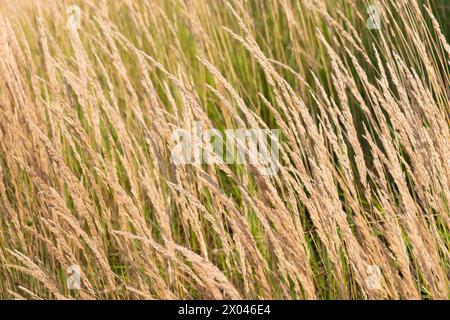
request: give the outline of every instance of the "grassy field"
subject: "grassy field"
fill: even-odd
[[[448,1],[260,0],[140,0],[32,1],[0,0],[0,299],[446,299],[450,298],[450,26]],[[176,165],[170,161],[174,143],[172,133],[178,128],[193,128],[194,123],[216,129],[280,129],[279,171],[273,175],[262,175],[259,166],[242,164]],[[378,4],[379,28],[370,28],[368,6]],[[80,286],[73,289],[73,266],[79,270]],[[76,4],[80,14],[78,21],[67,8]]]

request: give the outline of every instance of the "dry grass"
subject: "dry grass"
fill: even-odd
[[[66,28],[66,7],[72,3],[40,0],[35,2],[3,1],[0,9],[0,298],[163,299],[189,298],[324,299],[448,299],[450,295],[450,89],[450,47],[429,3],[416,0],[380,1],[382,30],[369,30],[366,26],[366,4],[359,1],[339,0],[202,1],[198,0],[93,0],[76,2],[82,10],[82,26],[77,32]],[[190,128],[196,120],[206,128],[281,128],[280,170],[276,176],[263,176],[253,165],[177,166],[170,163],[171,133],[178,127]],[[73,264],[82,267],[82,289],[67,289],[67,268]],[[374,288],[368,282],[373,265],[381,270],[381,287]]]

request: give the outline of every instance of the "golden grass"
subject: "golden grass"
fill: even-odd
[[[55,299],[225,299],[448,299],[450,295],[450,89],[450,47],[429,3],[416,0],[380,1],[382,30],[368,30],[366,4],[347,0],[204,1],[200,0],[103,0],[75,1],[83,14],[79,31],[67,29],[66,7],[73,3],[40,0],[1,2],[0,12],[0,298]],[[206,128],[280,128],[280,169],[277,175],[265,176],[254,166],[221,164],[176,166],[170,162],[171,134],[177,127],[190,128],[196,120]],[[81,266],[81,289],[71,291],[67,286],[67,269],[74,264]],[[374,267],[381,271],[380,286],[374,287],[368,282]]]

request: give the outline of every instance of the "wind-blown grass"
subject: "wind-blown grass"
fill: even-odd
[[[82,13],[80,30],[68,30],[66,9],[72,2],[40,1],[7,1],[0,3],[0,298],[161,299],[448,299],[450,295],[450,109],[448,24],[445,3],[413,0],[380,1],[382,30],[367,29],[366,2],[343,0],[202,1],[198,0],[113,0],[75,1]],[[280,169],[277,175],[265,176],[254,166],[221,164],[176,166],[170,162],[171,134],[177,127],[190,128],[197,120],[206,128],[280,128]],[[79,264],[82,282],[79,291],[67,288],[68,267]],[[382,272],[379,287],[367,282],[374,267]]]

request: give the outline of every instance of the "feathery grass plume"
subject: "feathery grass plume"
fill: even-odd
[[[0,238],[0,298],[21,299],[449,299],[450,295],[450,50],[446,6],[429,0],[377,1],[380,23],[375,29],[368,26],[368,3],[343,0],[202,1],[198,0],[107,0],[73,1],[79,10],[67,12],[66,3],[39,0],[0,2]],[[170,160],[177,142],[172,139],[177,128],[192,132],[199,122],[204,130],[215,129],[224,136],[228,129],[257,130],[279,129],[277,173],[264,176],[259,165],[230,163],[216,154],[213,163],[177,164]],[[72,288],[70,271],[79,266],[79,288]],[[251,157],[252,149],[243,142],[237,143],[245,158]],[[201,141],[199,147],[206,149],[209,141]],[[228,144],[222,151],[233,152]]]

